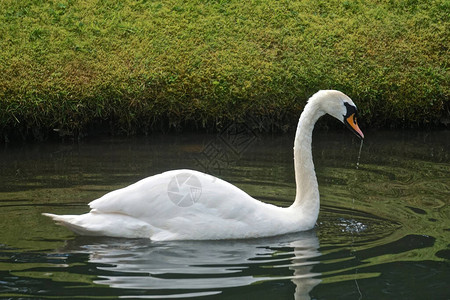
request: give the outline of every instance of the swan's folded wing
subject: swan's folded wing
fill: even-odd
[[[268,217],[260,213],[259,209],[268,205],[254,199],[246,193],[233,185],[215,177],[200,172],[189,170],[178,170],[167,172],[143,179],[127,187],[109,193],[89,204],[93,212],[104,213],[118,213],[133,217],[148,223],[152,226],[168,232],[176,232],[183,239],[182,235],[190,236],[203,234],[192,231],[201,231],[201,228],[209,228],[214,227],[218,230],[208,230],[222,235],[221,230],[240,230],[244,227],[249,227],[248,220],[256,221],[261,218]],[[266,208],[260,211],[268,212]]]

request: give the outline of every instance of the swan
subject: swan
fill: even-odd
[[[357,108],[351,99],[342,92],[334,90],[321,90],[309,98],[299,119],[294,142],[294,163],[296,187],[296,195],[294,203],[288,207],[279,207],[256,200],[237,187],[216,177],[193,170],[174,170],[148,177],[126,187],[108,193],[89,203],[90,212],[80,215],[59,215],[42,213],[58,223],[81,235],[132,238],[148,238],[154,241],[181,240],[204,240],[237,239],[267,237],[313,229],[318,218],[320,203],[318,186],[313,163],[311,147],[313,129],[317,120],[327,113],[344,123],[360,138],[365,138],[356,121]]]

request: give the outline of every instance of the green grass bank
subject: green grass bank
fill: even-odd
[[[3,138],[47,138],[55,128],[78,134],[99,128],[113,134],[134,134],[173,129],[178,130],[214,128],[227,121],[244,121],[248,117],[259,120],[263,130],[288,130],[294,127],[307,98],[318,89],[340,89],[354,99],[360,110],[362,127],[424,127],[449,126],[449,25],[450,2],[446,0],[427,1],[403,0],[294,1],[288,0],[260,0],[252,1],[230,0],[166,0],[57,0],[0,0],[0,133]]]

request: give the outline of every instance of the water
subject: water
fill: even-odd
[[[367,132],[359,169],[355,169],[360,141],[348,132],[314,133],[313,151],[321,196],[321,210],[317,226],[312,231],[265,239],[191,242],[185,241],[157,243],[141,239],[90,238],[78,237],[42,216],[42,211],[63,214],[87,212],[87,203],[107,192],[168,169],[191,168],[206,170],[235,184],[256,198],[282,206],[290,205],[295,194],[292,153],[293,136],[263,137],[245,131],[235,130],[219,135],[156,136],[130,139],[110,138],[87,140],[80,144],[50,143],[20,146],[5,146],[0,155],[0,298],[146,298],[255,299],[450,299],[450,224],[449,220],[450,170],[450,132]]]
[[[362,138],[361,140],[359,149],[358,156],[356,165],[356,169],[359,169],[360,160],[362,151],[363,143],[364,140]]]

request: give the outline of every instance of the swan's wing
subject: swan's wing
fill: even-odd
[[[238,231],[241,237],[244,230],[259,230],[257,221],[270,219],[270,211],[274,206],[255,200],[246,193],[233,185],[213,176],[190,170],[175,170],[149,177],[135,183],[127,187],[113,191],[94,201],[89,204],[94,213],[122,214],[133,217],[145,222],[158,229],[160,236],[152,237],[154,239],[202,239],[228,236],[232,239],[234,232]],[[249,235],[254,233],[249,231]]]

